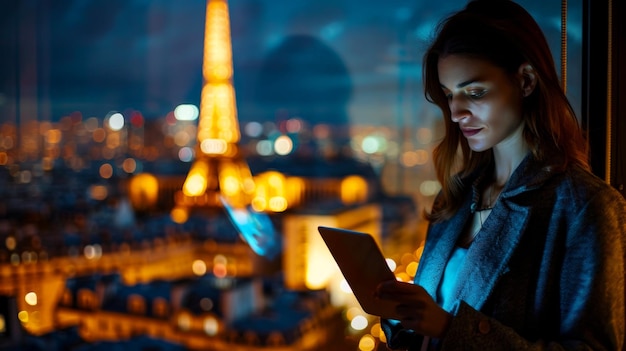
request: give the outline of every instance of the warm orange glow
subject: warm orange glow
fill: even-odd
[[[183,186],[183,194],[188,197],[195,197],[193,204],[200,205],[212,203],[213,199],[217,199],[218,193],[226,198],[233,206],[240,207],[245,206],[249,204],[256,187],[249,168],[246,162],[241,160],[225,158],[221,159],[201,159],[195,162],[191,169]]]
[[[269,204],[268,208],[270,211],[277,212],[282,212],[286,210],[288,206],[288,204],[286,198],[281,196],[276,196],[269,199]]]
[[[404,167],[411,167],[419,165],[423,165],[427,163],[429,159],[429,155],[427,151],[422,149],[414,151],[408,151],[403,153],[400,160]]]
[[[258,187],[257,190],[256,196],[252,199],[251,204],[252,209],[258,212],[262,212],[266,210],[267,208],[267,202],[266,197],[261,194],[265,188],[263,187]]]
[[[15,238],[16,237],[10,236],[6,238],[5,243],[6,248],[10,251],[14,250],[16,248],[17,242]]]
[[[123,161],[122,166],[123,170],[127,173],[133,173],[136,169],[136,165],[137,167],[136,161],[132,158],[127,158]]]
[[[46,132],[45,137],[47,143],[53,144],[57,144],[61,142],[62,138],[62,134],[60,130],[58,129],[51,129]]]
[[[234,164],[229,162],[229,163],[224,162],[220,171],[219,177],[220,177],[219,181],[221,190],[223,194],[228,197],[236,195],[240,190],[240,185],[242,181],[242,176],[239,172],[239,168]]]
[[[301,178],[295,177],[285,177],[282,173],[275,171],[268,171],[260,174],[255,177],[256,190],[252,205],[255,210],[260,211],[282,212],[286,210],[292,205],[301,201],[301,194],[304,188],[304,182]]]
[[[26,303],[31,306],[36,306],[37,304],[37,294],[34,292],[30,292],[26,294],[24,298]]]
[[[240,138],[238,122],[236,117],[235,94],[232,83],[226,84],[220,83],[216,85],[208,81],[202,89],[200,119],[198,126],[198,140],[201,142],[207,138],[221,139],[230,144],[234,144],[238,142]]]
[[[374,350],[376,346],[376,342],[373,336],[367,334],[363,336],[362,336],[360,340],[359,341],[359,346],[358,346],[360,351],[370,351]]]
[[[146,209],[152,207],[157,203],[159,190],[159,184],[157,179],[154,175],[146,173],[143,173],[136,175],[130,180],[129,189],[129,195],[131,203],[135,209]]]
[[[177,323],[179,328],[184,331],[188,331],[191,327],[191,316],[187,313],[181,313],[178,317]]]
[[[188,177],[184,185],[183,190],[185,195],[190,196],[199,196],[203,194],[206,188],[206,178],[200,174],[192,174],[188,176]]]
[[[195,162],[190,170],[188,175],[183,185],[183,193],[187,196],[198,196],[203,195],[205,191],[207,186],[208,164],[205,162],[199,161],[201,162]]]
[[[186,131],[185,130],[181,130],[174,135],[174,142],[177,146],[182,147],[188,145],[191,139],[191,138],[190,134]]]
[[[188,215],[189,217],[188,211],[184,208],[178,207],[176,207],[171,210],[170,215],[171,219],[176,223],[180,224],[185,223],[188,219]]]
[[[207,335],[212,336],[214,336],[218,334],[219,330],[219,323],[218,319],[212,316],[204,319],[203,325],[203,329]]]
[[[195,260],[192,264],[192,270],[196,276],[201,276],[205,274],[207,270],[206,263],[202,260]]]
[[[373,324],[370,330],[370,333],[375,337],[381,338],[380,337],[380,335],[383,334],[383,331],[380,323],[376,323],[374,324]]]
[[[361,308],[360,307],[352,306],[354,307],[347,308],[345,312],[346,319],[349,320],[353,320],[356,316],[361,315],[362,315],[363,312]]]
[[[102,178],[107,179],[111,178],[113,175],[113,168],[110,164],[106,163],[102,165],[101,165],[99,169],[99,173]]]
[[[418,261],[420,259],[423,253],[424,247],[425,246],[420,246],[415,250],[414,255]]]
[[[407,282],[411,281],[412,279],[408,274],[404,272],[401,272],[396,274],[396,278],[400,281]]]
[[[287,200],[287,204],[289,207],[298,205],[302,203],[303,199],[304,192],[306,188],[306,183],[304,178],[298,177],[289,177],[286,179],[285,188],[289,190],[286,192],[285,196]]]
[[[407,265],[406,272],[409,276],[414,277],[416,273],[418,267],[418,263],[414,261],[415,262],[412,262]]]
[[[308,289],[315,290],[321,289],[327,287],[329,283],[334,276],[338,276],[339,272],[337,265],[325,244],[319,235],[315,236],[310,236],[307,242],[300,243],[298,246],[303,246],[301,247],[294,247],[293,249],[304,254],[304,258],[307,262],[305,273],[305,284]]]
[[[96,200],[101,201],[107,198],[108,196],[108,190],[106,186],[102,185],[94,185],[89,188],[89,194],[92,199]]]
[[[234,206],[239,207],[243,207],[250,203],[250,199],[256,187],[249,168],[246,162],[231,160],[222,160],[220,164],[219,177],[219,185],[221,194]]]
[[[96,128],[93,133],[92,138],[94,141],[95,142],[100,143],[104,141],[106,137],[106,132],[104,128]]]
[[[401,258],[400,261],[401,264],[406,266],[407,265],[414,261],[415,261],[415,256],[411,253],[404,253]]]
[[[378,204],[366,204],[342,211],[340,214],[316,215],[286,213],[284,217],[283,228],[284,235],[283,242],[289,249],[283,251],[283,263],[285,278],[285,286],[291,289],[326,289],[330,292],[332,303],[337,306],[353,303],[354,296],[338,268],[333,258],[317,230],[318,225],[347,228],[371,234],[377,242],[380,242],[380,222],[381,210]]]
[[[254,199],[252,203],[253,208],[258,211],[267,211],[280,212],[284,211],[290,206],[286,196],[287,178],[282,173],[274,171],[268,171],[262,173],[255,177],[255,181],[257,188]]]
[[[212,0],[207,3],[204,51],[205,63],[203,67],[203,74],[206,80],[223,80],[232,78],[232,65],[231,42],[228,6],[226,0]]]
[[[381,332],[377,335],[379,335],[380,342],[382,343],[386,343],[387,341],[386,336],[382,330],[382,329],[381,327]]]
[[[283,174],[278,172],[272,171],[266,173],[267,177],[267,182],[275,191],[280,192],[284,191],[285,183],[285,178]]]
[[[219,206],[218,195],[222,195],[235,207],[246,206],[250,203],[256,187],[247,163],[241,159],[238,149],[240,135],[233,82],[232,45],[230,35],[230,21],[227,0],[212,0],[207,2],[202,75],[204,79],[201,94],[197,130],[197,143],[196,158],[183,185],[183,198],[177,203],[189,206]],[[187,135],[179,134],[175,141],[179,146],[187,143]]]
[[[232,47],[230,33],[230,22],[227,2],[223,0],[215,0],[207,2],[203,69],[204,85],[201,93],[200,114],[198,133],[198,140],[201,144],[207,139],[219,139],[229,144],[236,144],[240,138],[239,128],[237,118],[234,89],[232,83],[233,70],[232,57]]]
[[[220,278],[224,278],[227,274],[227,270],[226,265],[222,264],[216,264],[213,268],[213,273],[216,277]]]
[[[214,261],[213,264],[216,265],[226,265],[227,263],[227,258],[223,255],[219,254],[215,256],[213,260]]]
[[[222,155],[226,153],[228,149],[228,146],[225,140],[219,139],[208,138],[201,141],[200,146],[201,151],[205,154],[210,155]]]
[[[342,180],[341,185],[341,199],[344,204],[352,204],[366,201],[368,193],[368,186],[366,181],[363,177],[357,176],[348,176]]]
[[[44,121],[40,122],[38,127],[39,129],[39,133],[44,136],[45,136],[47,132],[51,129],[52,129],[52,123],[49,121]],[[34,126],[36,130],[37,127],[38,126]]]
[[[113,134],[109,134],[106,138],[106,146],[111,149],[114,149],[120,146],[121,142],[119,133],[111,133]]]

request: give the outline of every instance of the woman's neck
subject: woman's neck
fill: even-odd
[[[523,137],[522,133],[523,129],[523,124],[510,137],[493,147],[494,165],[495,163],[494,176],[494,182],[499,187],[503,187],[509,179],[512,174],[517,167],[526,156],[530,149]]]

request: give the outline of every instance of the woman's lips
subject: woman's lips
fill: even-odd
[[[482,129],[483,128],[461,128],[461,130],[463,134],[466,138],[469,137],[473,136],[479,133]]]

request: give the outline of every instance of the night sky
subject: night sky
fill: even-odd
[[[230,6],[237,99],[240,120],[273,120],[278,108],[287,108],[291,114],[331,121],[347,120],[362,124],[420,123],[419,117],[432,108],[423,100],[421,85],[421,58],[435,22],[464,5],[466,1],[390,0],[384,1],[338,0],[295,1],[291,0],[231,0]],[[16,105],[37,100],[40,118],[55,120],[78,110],[85,116],[103,117],[111,111],[139,110],[148,118],[163,116],[181,103],[199,104],[205,11],[206,2],[198,0],[29,0],[6,0],[0,6],[0,120],[16,120]],[[558,62],[560,32],[560,1],[527,0],[519,2],[533,14],[547,34]],[[570,1],[568,26],[570,55],[568,82],[572,86],[579,86],[581,34],[580,1]],[[578,92],[570,88],[569,93],[577,109]]]

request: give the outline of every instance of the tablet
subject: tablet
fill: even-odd
[[[264,213],[255,211],[248,206],[239,208],[230,205],[226,199],[220,195],[219,197],[226,211],[231,222],[235,227],[244,241],[249,245],[256,254],[273,260],[281,251],[281,239],[276,230],[268,215]]]
[[[339,228],[319,226],[318,230],[360,305],[366,313],[386,318],[394,318],[395,308],[396,303],[389,300],[376,299],[374,296],[375,290],[379,283],[389,280],[396,280],[395,276],[389,267],[377,243],[370,234]]]

